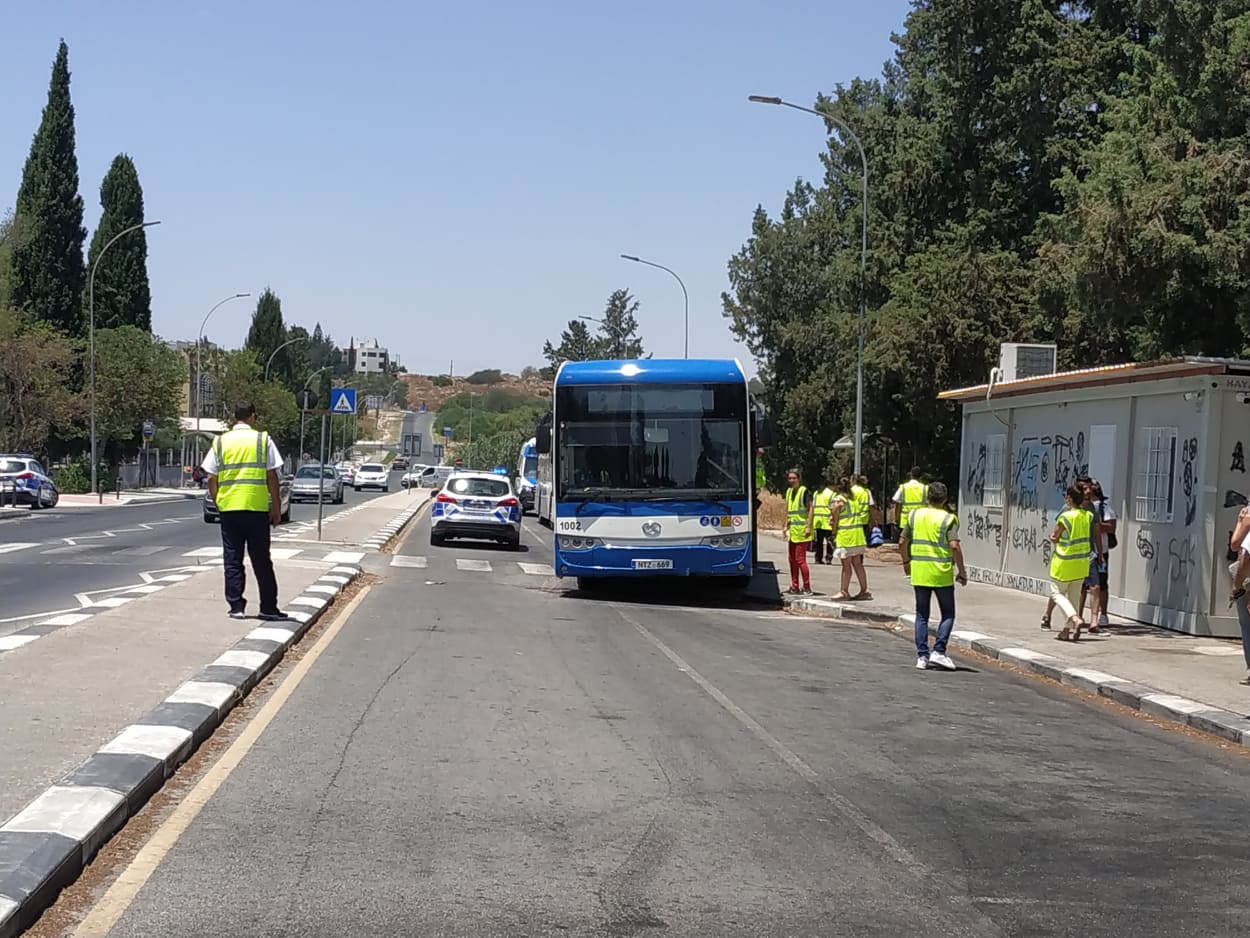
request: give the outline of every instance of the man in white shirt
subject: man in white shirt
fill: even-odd
[[[1108,599],[1110,537],[1115,534],[1118,519],[1098,480],[1091,478],[1086,482],[1090,496],[1090,509],[1095,518],[1094,533],[1094,557],[1086,587],[1082,591],[1082,611],[1087,590],[1096,588],[1098,592],[1098,613],[1096,625],[1091,632],[1107,627],[1109,623],[1106,611]]]

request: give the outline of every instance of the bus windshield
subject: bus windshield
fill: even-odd
[[[559,497],[564,500],[610,499],[615,491],[619,498],[676,497],[731,499],[746,499],[745,462],[747,403],[745,386],[732,384],[687,385],[629,384],[605,386],[570,386],[556,389]]]
[[[524,457],[523,476],[528,479],[533,480],[536,476],[538,464],[538,459],[537,455],[528,455]]]

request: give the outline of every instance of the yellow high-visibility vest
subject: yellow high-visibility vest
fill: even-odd
[[[868,490],[858,485],[851,486],[851,492],[856,519],[860,525],[865,525],[869,524],[870,517],[870,498]]]
[[[864,522],[859,520],[855,495],[838,497],[838,501],[842,507],[839,515],[835,542],[837,547],[849,547],[866,546],[867,542],[864,530]]]
[[[1056,520],[1061,527],[1060,539],[1056,545],[1050,561],[1050,574],[1052,579],[1063,582],[1082,580],[1089,576],[1092,543],[1091,538],[1093,514],[1084,508],[1075,508],[1063,511]]]
[[[757,491],[762,492],[765,490],[767,483],[766,473],[762,457],[756,456],[754,469],[755,473],[755,482]]]
[[[900,504],[900,527],[906,527],[910,514],[917,509],[926,506],[928,487],[923,483],[916,480],[910,480],[902,484],[901,489],[902,500]]]
[[[805,500],[807,489],[801,485],[796,488],[788,489],[786,494],[788,523],[788,540],[793,543],[801,543],[810,541],[811,537],[807,530],[808,524],[808,514]]]
[[[813,527],[818,530],[832,530],[831,517],[834,494],[831,488],[827,487],[821,491],[815,494],[813,498]]]
[[[217,490],[216,503],[219,511],[257,511],[264,512],[269,510],[269,495],[267,486],[268,444],[268,433],[241,426],[218,436],[214,444],[217,467]]]
[[[910,576],[913,586],[942,587],[954,585],[953,551],[950,545],[950,539],[958,537],[958,521],[955,515],[942,509],[921,506],[911,513],[906,533],[909,546],[911,567]]]

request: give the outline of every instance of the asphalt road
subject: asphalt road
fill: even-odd
[[[11,633],[46,616],[77,609],[108,591],[141,583],[141,575],[203,562],[189,552],[220,546],[219,527],[202,522],[202,503],[198,499],[100,508],[65,508],[32,512],[21,518],[0,522],[0,635]],[[292,526],[316,517],[317,505],[293,504],[292,523],[275,530],[275,537],[296,529]],[[344,506],[325,505],[326,517],[382,493],[347,490]]]
[[[1250,928],[1250,843],[1244,835],[1246,759],[988,664],[951,674],[914,671],[911,645],[882,631],[749,609],[684,608],[632,591],[630,602],[587,599],[563,590],[542,569],[552,558],[531,520],[524,553],[460,544],[432,549],[424,521],[407,538],[401,563],[373,588],[252,748],[152,872],[110,934],[114,938],[166,935],[365,936],[671,935],[694,936],[1184,936],[1245,934]]]

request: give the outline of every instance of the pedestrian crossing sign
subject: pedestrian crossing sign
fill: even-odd
[[[356,414],[356,390],[352,388],[334,388],[331,392],[331,399],[330,412],[336,414]]]

